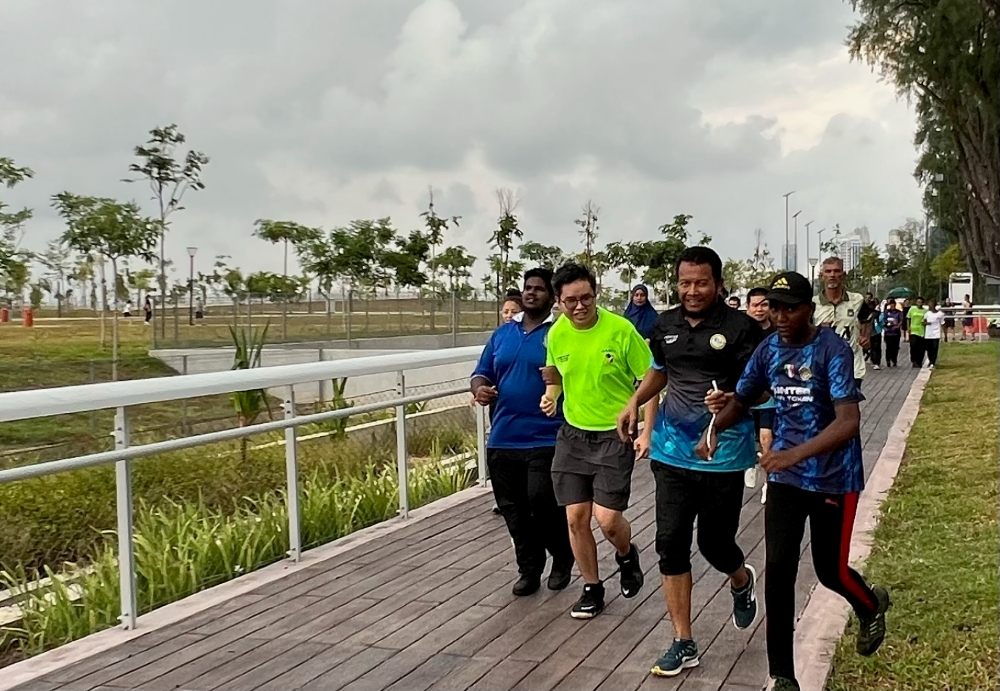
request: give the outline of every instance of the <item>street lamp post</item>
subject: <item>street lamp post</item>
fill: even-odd
[[[810,246],[810,226],[814,221],[810,221],[805,223],[806,249],[806,267],[808,271],[810,255],[811,255]]]
[[[802,213],[802,210],[798,210],[792,217],[794,225],[794,256],[793,264],[789,270],[793,271],[797,271],[797,262],[798,258],[797,249],[797,220],[798,216]]]
[[[822,235],[828,229],[824,228],[817,232],[818,245],[817,250],[817,257],[815,260],[811,259],[810,260],[811,265],[813,269],[812,279],[815,280],[815,268],[818,263],[822,260]]]
[[[190,260],[189,281],[189,325],[194,326],[194,298],[193,294],[194,286],[193,280],[194,268],[194,260],[198,247],[187,247],[187,251]]]
[[[786,271],[790,270],[789,267],[788,255],[789,239],[789,197],[796,192],[793,190],[783,195],[785,202],[785,242],[783,252],[783,269]]]

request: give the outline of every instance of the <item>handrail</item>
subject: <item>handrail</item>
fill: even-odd
[[[175,376],[0,393],[0,423],[33,418],[139,405],[235,392],[375,374],[383,374],[472,361],[482,352],[482,345],[429,351],[417,351],[386,355],[365,356],[349,359]]]
[[[263,434],[280,431],[304,425],[345,418],[464,393],[468,391],[468,387],[463,386],[442,390],[438,390],[324,412],[292,417],[251,425],[145,444],[69,458],[0,470],[0,485],[7,483],[121,461],[130,460]]]

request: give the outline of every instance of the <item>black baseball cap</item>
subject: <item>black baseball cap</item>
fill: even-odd
[[[768,289],[767,297],[768,301],[774,301],[793,306],[810,303],[813,299],[813,289],[808,279],[797,272],[783,272],[774,277]]]

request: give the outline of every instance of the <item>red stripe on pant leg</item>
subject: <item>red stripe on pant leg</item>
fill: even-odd
[[[845,589],[853,595],[857,600],[867,603],[869,608],[874,612],[878,607],[878,603],[872,601],[868,592],[858,584],[850,572],[849,561],[850,546],[853,530],[853,524],[855,519],[859,492],[853,492],[844,495],[844,503],[842,517],[840,552],[838,563],[838,572],[840,580]]]

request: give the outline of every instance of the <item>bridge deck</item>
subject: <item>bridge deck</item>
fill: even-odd
[[[502,519],[490,513],[491,498],[483,495],[221,604],[20,687],[23,691],[146,690],[366,690],[565,689],[573,691],[655,689],[758,691],[766,681],[763,616],[749,631],[738,631],[730,624],[731,600],[724,576],[711,570],[699,553],[693,555],[695,635],[703,652],[702,665],[670,680],[648,676],[649,667],[673,636],[660,591],[654,547],[653,482],[645,462],[635,472],[630,518],[648,580],[638,597],[627,601],[619,595],[610,545],[599,539],[601,572],[609,582],[607,610],[589,623],[571,619],[567,612],[579,594],[579,580],[558,594],[544,589],[530,598],[513,598],[509,588],[515,577],[511,546]],[[907,367],[868,374],[862,426],[866,467],[870,472],[916,372]],[[747,491],[738,541],[763,575],[763,514],[758,493]],[[801,565],[797,590],[800,610],[817,582],[807,554]]]

